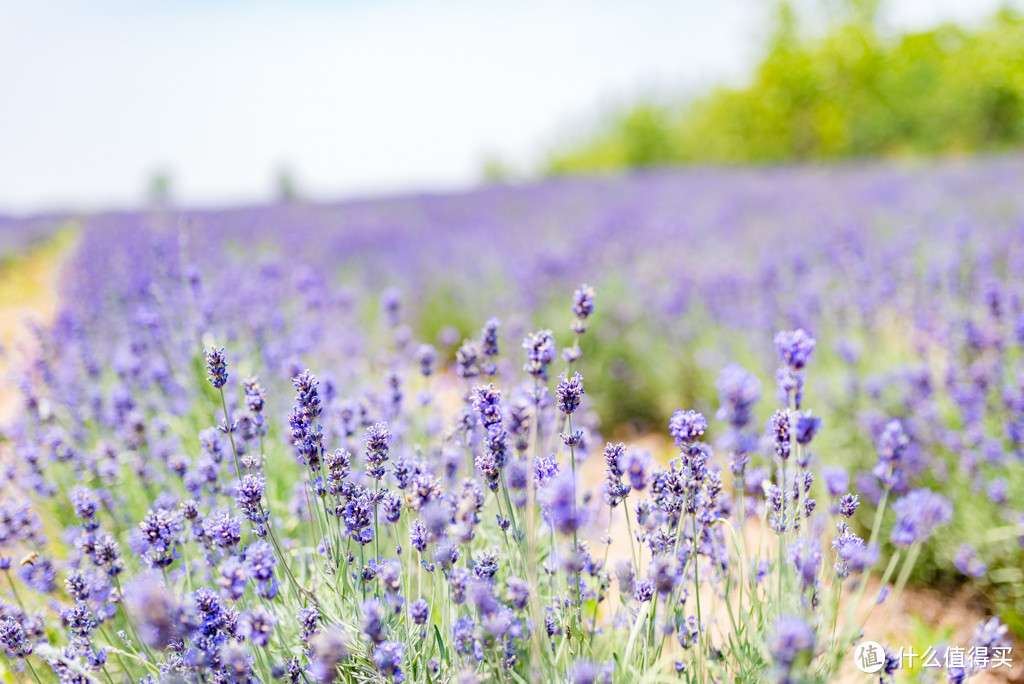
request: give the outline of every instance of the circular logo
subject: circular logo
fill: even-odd
[[[864,673],[872,674],[877,672],[883,668],[886,659],[885,650],[880,644],[872,641],[865,641],[857,645],[854,651],[854,656],[857,667]]]

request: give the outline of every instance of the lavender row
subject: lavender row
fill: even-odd
[[[51,329],[41,330],[35,363],[18,370],[25,401],[23,419],[10,430],[0,532],[5,577],[2,640],[14,671],[49,681],[490,680],[630,681],[655,672],[690,680],[830,681],[849,659],[867,608],[885,611],[921,567],[946,567],[1003,591],[998,600],[1012,607],[1020,581],[1007,572],[1019,556],[1020,448],[1021,241],[1015,185],[1022,163],[1009,158],[922,172],[882,168],[653,175],[479,191],[469,195],[202,215],[104,216],[88,221],[62,285],[62,309]],[[651,375],[673,377],[684,354],[693,355],[692,382],[656,401],[687,401],[656,429],[675,440],[671,462],[601,436],[601,401],[617,404],[629,345],[669,351],[651,360]],[[997,620],[978,627],[972,647],[1004,649],[1007,629]],[[560,304],[581,273],[598,285],[602,307],[588,286]],[[865,594],[872,571],[892,590],[887,598]],[[979,659],[949,668],[949,679],[962,679],[983,666]],[[456,325],[428,331],[431,315]],[[779,399],[761,401],[770,377]],[[892,675],[899,658],[890,653],[882,676]],[[454,308],[436,311],[439,291]]]

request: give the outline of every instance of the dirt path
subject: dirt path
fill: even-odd
[[[60,269],[74,242],[74,233],[70,228],[61,230],[52,240],[31,247],[26,253],[0,265],[0,336],[3,352],[0,356],[0,426],[8,423],[16,414],[20,397],[15,370],[30,357],[35,344],[31,328],[32,322],[45,326],[53,320],[57,299],[57,285]]]

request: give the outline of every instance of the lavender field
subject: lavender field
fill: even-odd
[[[1024,631],[1024,159],[1009,155],[914,166],[882,164],[650,172],[321,205],[299,203],[221,211],[164,210],[75,216],[76,241],[60,267],[56,314],[15,344],[6,339],[7,383],[22,399],[0,442],[0,679],[13,682],[485,682],[826,682],[839,680],[1004,681],[1024,677],[1024,655],[1012,648]],[[870,614],[887,616],[901,594],[919,586],[970,594],[988,616],[961,641],[936,637],[937,669],[908,661],[891,634],[862,629]],[[5,245],[47,233],[41,221],[3,221]],[[858,671],[860,645],[881,641],[878,668]]]

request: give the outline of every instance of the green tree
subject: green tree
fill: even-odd
[[[1005,8],[975,30],[947,24],[923,31],[885,37],[876,26],[879,0],[843,0],[841,19],[819,35],[803,36],[794,7],[785,2],[778,4],[766,52],[745,88],[718,88],[684,105],[672,107],[644,99],[608,118],[591,137],[558,150],[549,157],[548,170],[557,173],[694,162],[728,163],[834,159],[869,156],[927,155],[1008,149],[1024,141],[1024,19]]]

